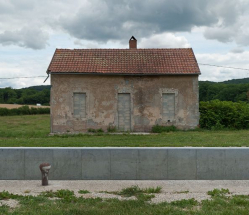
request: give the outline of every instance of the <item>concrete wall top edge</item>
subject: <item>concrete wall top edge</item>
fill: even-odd
[[[195,149],[210,150],[217,149],[221,150],[238,149],[248,149],[249,151],[249,147],[0,147],[0,150],[7,149],[23,149],[21,150],[28,149],[36,150],[43,149],[52,149],[69,150],[69,149],[71,150],[76,149],[74,150],[83,149],[100,149],[104,150],[115,149],[141,149],[139,150],[146,149],[177,149],[175,150],[182,149]]]

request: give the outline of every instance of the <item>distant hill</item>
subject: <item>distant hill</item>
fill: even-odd
[[[241,79],[234,79],[221,82],[204,81],[199,81],[199,83],[203,83],[216,84],[249,84],[249,78],[245,78]]]
[[[25,88],[21,88],[24,89],[33,89],[39,91],[43,91],[45,89],[49,89],[50,90],[51,89],[51,85],[40,85],[38,86],[33,86]]]
[[[221,101],[229,101],[238,102],[240,101],[249,102],[249,78],[246,78],[242,79],[235,79],[227,81],[221,82],[200,81],[199,82],[199,100],[202,101],[209,101],[217,99]]]
[[[231,84],[248,84],[249,82],[249,78],[245,78],[243,79],[234,79],[222,82],[218,82],[218,83]]]

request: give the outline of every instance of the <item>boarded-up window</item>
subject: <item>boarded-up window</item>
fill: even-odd
[[[118,95],[118,129],[122,131],[130,131],[131,129],[131,103],[130,94],[126,93],[121,93],[119,94]]]
[[[86,116],[86,94],[84,93],[74,93],[73,96],[73,102],[74,116],[77,117],[85,118]]]
[[[164,123],[165,121],[168,122],[172,122],[174,120],[175,116],[175,94],[173,93],[163,93],[162,96],[162,101],[163,105],[162,103],[163,111],[162,110],[163,118]]]

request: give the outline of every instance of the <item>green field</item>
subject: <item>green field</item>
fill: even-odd
[[[50,120],[49,115],[25,115],[21,116],[4,116],[0,117],[0,147],[64,147],[105,147],[109,146],[116,147],[161,147],[165,146],[172,147],[182,147],[186,146],[199,147],[210,147],[249,146],[249,130],[233,130],[211,131],[207,130],[191,131],[181,131],[158,134],[144,135],[140,135],[124,134],[118,135],[98,133],[93,135],[91,134],[67,135],[57,136],[49,136],[50,128]]]

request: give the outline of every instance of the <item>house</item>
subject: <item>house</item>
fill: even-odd
[[[129,49],[57,49],[46,72],[51,76],[51,133],[64,132],[85,132],[89,129],[102,129],[105,131],[109,128],[115,128],[121,131],[149,132],[154,125],[163,125],[168,126],[173,125],[181,129],[186,129],[195,128],[199,122],[198,79],[200,71],[194,54],[192,48],[168,49],[137,49],[137,39],[131,37],[129,44]]]

